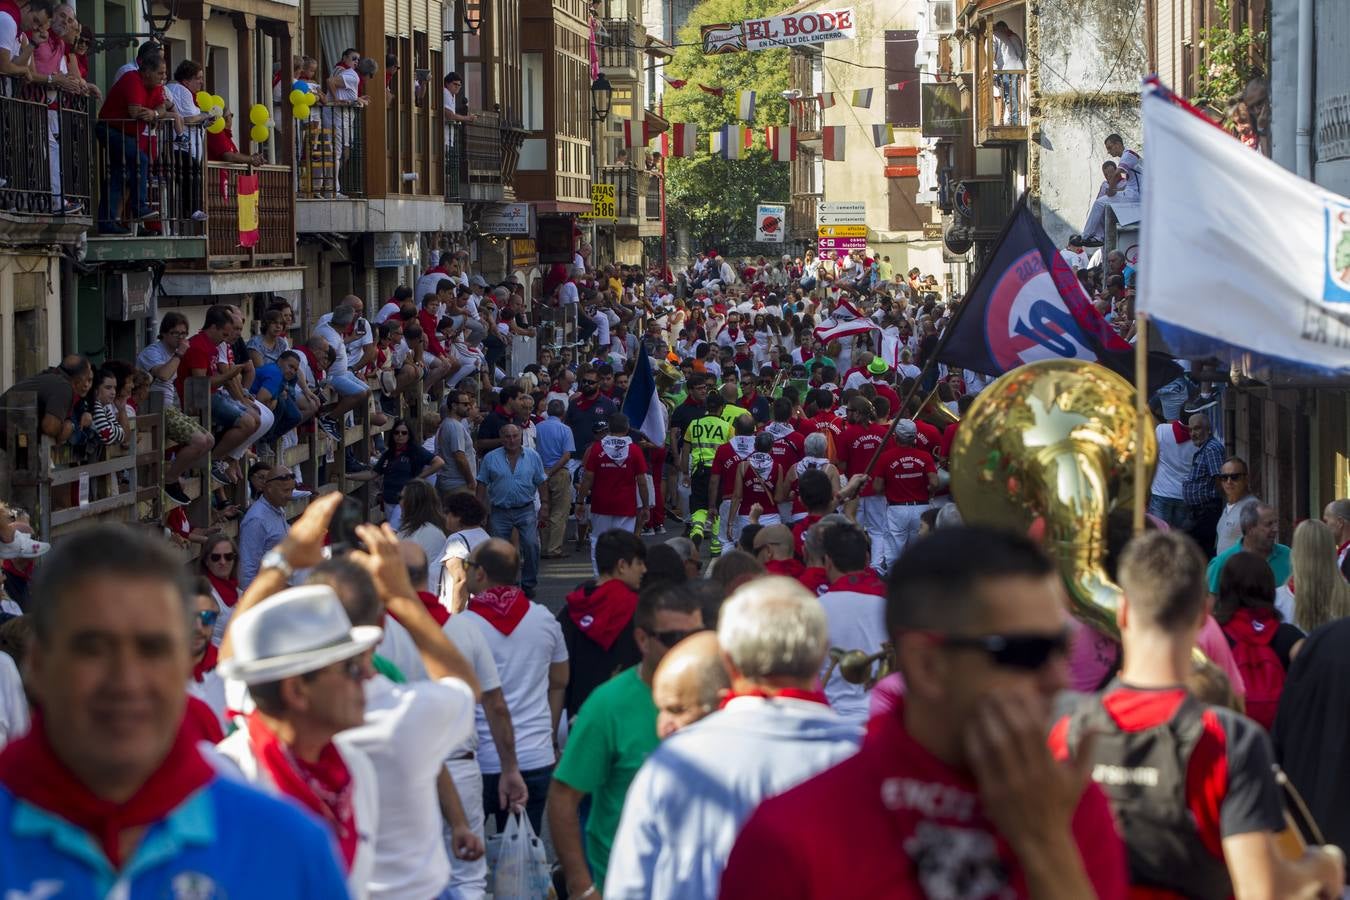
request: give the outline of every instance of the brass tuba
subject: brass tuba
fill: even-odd
[[[1116,616],[1121,591],[1104,572],[1107,516],[1118,507],[1132,507],[1136,456],[1141,453],[1150,479],[1158,454],[1152,428],[1147,431],[1143,446],[1139,445],[1133,385],[1099,364],[1056,358],[1032,363],[1007,373],[985,388],[964,416],[953,443],[951,459],[951,489],[965,523],[983,523],[1026,533],[1039,523],[1043,528],[1042,544],[1056,562],[1068,588],[1075,615],[1108,635],[1117,635]]]
[[[822,684],[827,683],[836,667],[845,681],[852,684],[864,686],[865,690],[871,690],[877,682],[895,670],[895,650],[892,642],[884,642],[878,652],[870,655],[864,651],[856,649],[847,651],[837,647],[830,648],[828,655],[830,662],[821,680]]]

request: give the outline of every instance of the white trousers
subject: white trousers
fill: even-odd
[[[592,513],[590,517],[591,528],[590,535],[590,554],[593,571],[598,577],[599,573],[595,561],[595,549],[598,536],[605,531],[616,529],[634,533],[636,529],[636,516],[625,517]]]
[[[229,454],[234,459],[239,460],[254,443],[270,431],[275,421],[275,417],[272,411],[256,400],[252,400],[252,409],[258,416],[260,423],[258,427],[242,445]]]
[[[1105,236],[1104,216],[1107,208],[1117,201],[1129,203],[1139,203],[1139,196],[1131,192],[1123,192],[1115,197],[1099,197],[1093,203],[1083,230],[1083,237],[1096,240],[1102,240]]]
[[[871,566],[884,576],[893,560],[892,546],[887,529],[887,503],[883,495],[861,497],[858,511],[859,523],[871,538]]]
[[[450,760],[445,764],[454,783],[469,824],[474,833],[485,842],[482,774],[476,759]],[[462,900],[481,900],[485,896],[488,870],[486,855],[472,862],[459,859],[454,855],[450,828],[446,824],[443,830],[447,853],[451,866],[450,886]]]
[[[890,561],[892,565],[903,553],[910,542],[917,541],[922,513],[929,508],[927,504],[916,504],[912,505],[892,505],[887,508],[887,535],[891,542],[891,550]]]

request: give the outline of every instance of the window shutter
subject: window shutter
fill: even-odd
[[[918,32],[914,30],[887,30],[885,34],[885,85],[900,83],[904,86],[901,90],[891,90],[885,87],[885,122],[900,128],[919,128],[921,123],[921,100],[915,60],[916,56]]]

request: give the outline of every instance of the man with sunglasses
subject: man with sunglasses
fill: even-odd
[[[1223,553],[1241,541],[1240,515],[1242,507],[1259,499],[1251,492],[1248,474],[1249,470],[1246,461],[1235,456],[1225,460],[1217,476],[1217,483],[1225,501],[1225,505],[1216,527],[1215,553]]]
[[[1207,615],[1205,561],[1192,540],[1174,531],[1148,533],[1127,544],[1118,567],[1123,596],[1116,617],[1124,653],[1120,676],[1100,695],[1086,700],[1073,715],[1060,721],[1051,732],[1050,745],[1058,757],[1082,754],[1115,808],[1127,846],[1131,889],[1152,898],[1222,898],[1232,896],[1236,885],[1241,897],[1337,897],[1344,883],[1344,856],[1335,847],[1310,847],[1297,859],[1287,859],[1274,838],[1285,826],[1280,790],[1272,775],[1274,755],[1270,739],[1256,723],[1225,708],[1204,705],[1185,688],[1193,672],[1192,649]]]
[[[886,626],[905,679],[906,694],[895,709],[873,718],[858,753],[810,780],[761,804],[741,830],[720,883],[722,900],[749,898],[990,897],[1047,900],[1122,900],[1128,895],[1123,850],[1102,791],[1088,783],[1088,764],[1057,765],[1046,744],[1052,698],[1067,685],[1065,591],[1051,560],[1026,537],[986,528],[958,527],[941,530],[909,547],[892,570],[886,595]]]
[[[657,710],[650,687],[655,669],[668,650],[689,635],[704,629],[698,597],[683,585],[661,584],[642,592],[636,609],[634,634],[641,654],[641,662],[611,678],[591,693],[575,719],[548,793],[548,822],[570,898],[585,898],[597,895],[603,885],[612,845],[629,786],[638,769],[657,745]],[[581,801],[588,795],[592,798],[583,844],[579,812]]]
[[[263,478],[262,495],[253,502],[241,521],[239,529],[239,585],[241,590],[246,589],[258,573],[267,554],[286,539],[289,528],[286,511],[295,489],[296,478],[288,467],[281,465],[269,470]]]

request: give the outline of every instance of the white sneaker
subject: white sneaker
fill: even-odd
[[[51,548],[51,544],[34,539],[31,535],[21,531],[15,531],[14,540],[8,543],[0,542],[0,559],[31,558],[37,558],[47,553]]]

